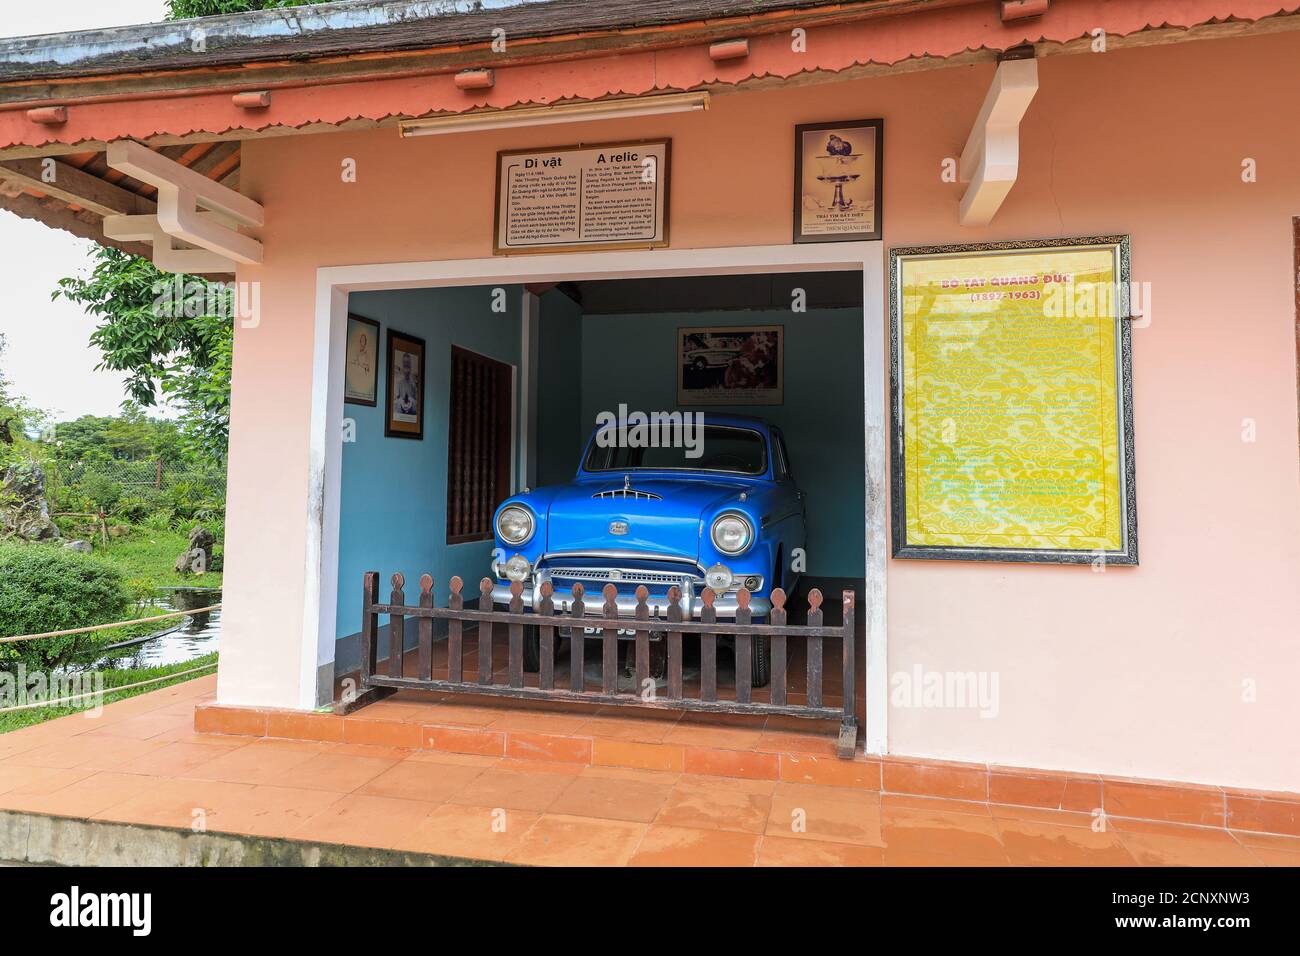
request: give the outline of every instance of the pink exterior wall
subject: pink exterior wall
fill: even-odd
[[[1291,216],[1300,213],[1300,130],[1278,114],[1269,94],[1300,82],[1300,34],[1043,59],[1039,91],[1022,128],[1021,178],[990,228],[962,229],[955,220],[962,186],[940,182],[940,161],[959,154],[992,74],[992,66],[951,68],[884,78],[716,96],[709,113],[402,141],[393,130],[259,140],[245,143],[242,188],[267,206],[266,263],[239,276],[263,282],[261,324],[237,331],[225,637],[219,692],[223,702],[302,706],[294,680],[301,671],[304,550],[308,511],[312,336],[317,266],[490,256],[495,150],[672,135],[672,240],[676,248],[788,243],[794,123],[845,118],[885,117],[885,246],[1124,233],[1132,235],[1134,280],[1152,283],[1151,323],[1133,335],[1140,567],[1107,569],[891,560],[888,573],[889,671],[992,671],[999,677],[999,716],[984,720],[974,710],[889,709],[889,749],[893,753],[1300,791],[1300,481],[1297,439]],[[357,183],[339,181],[343,158],[357,161]],[[1260,181],[1243,184],[1241,162],[1256,159]],[[1245,419],[1255,422],[1256,442],[1241,440]],[[1242,700],[1247,681],[1255,682],[1255,703]]]

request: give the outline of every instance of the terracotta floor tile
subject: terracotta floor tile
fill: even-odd
[[[829,799],[814,795],[794,795],[787,793],[778,793],[773,797],[765,834],[797,839],[810,839],[824,842],[845,843],[878,847],[883,846],[880,809],[876,803]]]
[[[171,777],[184,775],[228,752],[244,745],[217,747],[202,743],[174,742],[124,762],[118,768],[121,772]]]
[[[843,843],[834,843],[817,840],[773,835],[762,836],[758,851],[758,866],[820,867],[878,867],[883,865],[883,852],[882,848]]]
[[[254,788],[249,784],[220,781],[189,779],[159,779],[156,784],[91,816],[96,819],[189,829],[196,827],[212,828],[226,806],[241,799]]]
[[[501,714],[488,725],[491,730],[522,731],[544,734],[573,735],[591,719],[583,715],[552,713],[524,712],[507,712]],[[592,736],[589,734],[582,734],[579,736]]]
[[[886,847],[882,852],[882,865],[886,867],[988,868],[995,867],[1005,867],[1010,865],[1006,859],[999,859],[991,855],[983,855],[971,857],[939,853],[927,853],[908,848],[896,848]]]
[[[560,761],[540,760],[506,757],[496,761],[493,765],[496,769],[530,773],[542,773],[574,777],[588,769],[584,765]]]
[[[631,779],[623,779],[583,773],[570,782],[550,808],[552,813],[634,822],[648,823],[655,819],[671,790],[670,784]]]
[[[256,786],[249,790],[231,796],[218,805],[217,812],[208,822],[208,830],[260,836],[287,837],[315,815],[341,799],[340,793],[325,790],[274,786]]]
[[[502,715],[499,709],[465,705],[439,704],[425,708],[421,723],[429,725],[473,727],[484,728]]]
[[[366,757],[332,751],[314,754],[306,761],[287,768],[267,780],[268,785],[346,793],[354,791],[397,764],[398,760],[390,758]]]
[[[1037,823],[1059,826],[1067,826],[1091,828],[1096,818],[1090,813],[1078,811],[1053,810],[1019,806],[1011,807],[997,804],[987,805],[991,816],[996,820],[1006,820]]]
[[[88,731],[88,735],[99,736],[113,736],[139,740],[148,740],[159,736],[170,731],[183,731],[192,728],[192,716],[158,714],[151,712]]]
[[[1150,826],[1137,829],[1115,829],[1122,844],[1140,866],[1201,866],[1218,867],[1259,866],[1260,862],[1251,849],[1243,846],[1224,830],[1218,830],[1171,827],[1162,831]]]
[[[598,765],[680,772],[685,768],[685,745],[667,744],[620,739],[614,740],[597,737],[593,740],[592,765]]]
[[[17,808],[13,802],[26,803],[28,797],[52,794],[78,781],[94,775],[95,771],[84,769],[45,767],[30,767],[6,764],[0,766],[0,808]]]
[[[592,740],[558,734],[519,730],[506,731],[505,756],[518,759],[557,761],[589,765],[592,758]]]
[[[512,769],[489,768],[483,771],[447,799],[452,804],[541,812],[550,808],[565,789],[573,782],[574,776],[567,774],[525,772]]]
[[[681,773],[620,767],[591,766],[578,769],[583,776],[633,781],[670,787],[680,781],[682,777]]]
[[[795,783],[777,783],[772,795],[792,799],[835,801],[878,809],[882,804],[882,796],[876,792],[851,788],[829,787]]]
[[[982,802],[958,800],[943,798],[888,793],[881,795],[881,803],[883,807],[951,813],[967,813],[986,817],[990,815],[990,805]]]
[[[289,742],[256,740],[246,746],[223,754],[183,774],[186,778],[250,784],[264,784],[280,777],[290,769],[308,762],[321,753],[324,745],[318,744],[291,746]]]
[[[1062,826],[1027,821],[997,820],[1000,839],[1013,865],[1053,866],[1134,866],[1136,861],[1124,847],[1117,831],[1095,832],[1089,828]]]
[[[773,798],[768,793],[752,793],[730,788],[701,786],[697,783],[685,784],[683,780],[672,788],[654,822],[658,824],[682,826],[718,830],[732,830],[759,834],[766,828]]]
[[[447,765],[470,766],[484,768],[501,763],[502,757],[476,754],[466,754],[442,751],[433,751],[417,750],[409,752],[409,756],[404,759],[419,762],[437,763]]]
[[[566,866],[623,866],[631,858],[647,829],[645,824],[545,814],[524,834],[521,841],[506,857],[506,861],[535,865]]]
[[[778,781],[772,780],[698,774],[681,774],[677,785],[683,789],[698,788],[716,790],[726,790],[741,793],[760,794],[769,796],[774,793],[778,785]]]
[[[160,778],[128,773],[96,772],[51,793],[27,796],[25,805],[19,802],[21,795],[12,793],[0,798],[6,801],[8,808],[63,816],[90,817],[158,785]]]
[[[425,801],[392,798],[361,793],[354,793],[339,798],[295,828],[289,835],[293,839],[411,851],[419,851],[424,844],[419,835],[420,825],[440,804]]]
[[[939,854],[969,859],[985,860],[1000,864],[1008,864],[1008,857],[999,839],[997,825],[992,818],[973,814],[881,807],[881,832],[885,846],[897,853]],[[885,863],[890,866],[890,854],[886,852]]]
[[[645,834],[629,862],[630,866],[707,867],[747,867],[755,864],[760,839],[757,835],[733,831],[712,831],[664,825],[652,825]]]
[[[1239,843],[1248,847],[1256,847],[1285,852],[1300,854],[1300,837],[1232,830],[1229,834]]]
[[[754,751],[763,738],[763,730],[736,727],[713,725],[683,721],[676,724],[661,740],[666,743],[688,744],[693,746],[742,751]]]
[[[407,759],[420,752],[418,750],[380,745],[335,742],[330,744],[323,752],[335,754],[382,759],[398,762]]]
[[[763,731],[757,746],[758,750],[802,754],[810,754],[831,757],[836,757],[837,738],[813,734],[803,734],[786,731]]]
[[[60,735],[49,733],[45,725],[38,727],[29,728],[23,731],[12,731],[0,736],[0,762],[30,752],[57,740],[65,739]],[[47,731],[43,733],[35,733],[35,731]]]
[[[588,718],[577,730],[582,735],[614,740],[653,743],[661,743],[676,724],[676,720],[662,720],[628,717],[597,717]]]
[[[368,795],[436,803],[443,803],[451,796],[460,791],[486,770],[479,766],[408,759],[397,764],[375,776],[360,787],[360,792]]]
[[[540,817],[538,813],[525,810],[500,807],[447,804],[437,808],[421,821],[411,837],[413,846],[423,852],[477,860],[500,861],[519,845],[524,836]]]
[[[113,770],[125,762],[166,745],[161,743],[114,737],[93,737],[84,734],[64,740],[53,742],[21,754],[21,762],[27,765],[63,768],[78,768],[96,770]]]
[[[1225,797],[1221,789],[1206,787],[1189,787],[1179,788],[1124,781],[1105,781],[1103,788],[1103,807],[1108,816],[1147,819],[1198,825],[1222,827],[1225,822]]]

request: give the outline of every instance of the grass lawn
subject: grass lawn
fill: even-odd
[[[107,670],[102,671],[104,692],[103,703],[107,704],[212,673],[211,665],[216,665],[217,653],[211,653],[184,663],[137,669]],[[67,715],[84,711],[86,707],[42,707],[0,714],[0,734]],[[144,687],[114,692],[112,688],[204,667],[209,665],[208,670],[163,681]]]
[[[188,534],[170,530],[157,531],[145,528],[133,528],[129,535],[119,538],[110,538],[106,546],[95,540],[94,556],[117,568],[128,582],[132,590],[137,592],[173,586],[220,587],[222,582],[221,572],[210,571],[202,575],[182,575],[174,570],[175,560],[188,546]]]

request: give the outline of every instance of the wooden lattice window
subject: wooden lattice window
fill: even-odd
[[[497,505],[510,495],[512,415],[511,411],[512,367],[479,354],[453,346],[451,355],[447,519],[447,544],[487,540],[493,538],[492,517]]]

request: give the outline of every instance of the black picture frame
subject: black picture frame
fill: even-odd
[[[872,119],[831,121],[796,125],[794,139],[793,228],[793,243],[807,243],[862,241],[877,241],[883,238],[883,161],[884,119]],[[804,232],[804,200],[807,193],[804,184],[804,138],[806,133],[865,130],[874,131],[874,172],[873,227],[870,231],[812,234]]]
[[[1134,426],[1133,415],[1130,280],[1130,238],[1124,235],[1101,236],[893,248],[889,255],[889,284],[891,528],[892,556],[896,558],[1051,564],[1136,566],[1139,562]],[[1115,249],[1116,303],[1118,330],[1116,349],[1118,447],[1122,458],[1120,463],[1122,547],[1112,550],[958,547],[914,544],[907,540],[906,426],[901,334],[902,319],[901,280],[903,264],[910,258],[1042,250],[1053,252],[1102,247]]]
[[[345,341],[345,358],[344,403],[370,407],[377,407],[379,390],[378,380],[381,334],[380,322],[358,315],[349,313],[347,317],[347,333]],[[374,366],[371,376],[371,391],[374,397],[370,399],[349,395],[347,391],[347,369],[351,367],[353,359],[352,346],[352,323],[365,324],[373,329],[374,354]]]
[[[386,437],[422,440],[424,436],[425,395],[426,391],[426,344],[424,339],[390,329],[387,333],[386,362],[386,398],[384,418],[384,433]],[[408,421],[405,413],[399,413],[395,417],[395,402],[400,368],[405,364],[400,359],[409,355],[415,356],[414,370],[417,381],[411,386],[416,390],[414,421]],[[410,399],[410,387],[403,391],[403,399]]]

